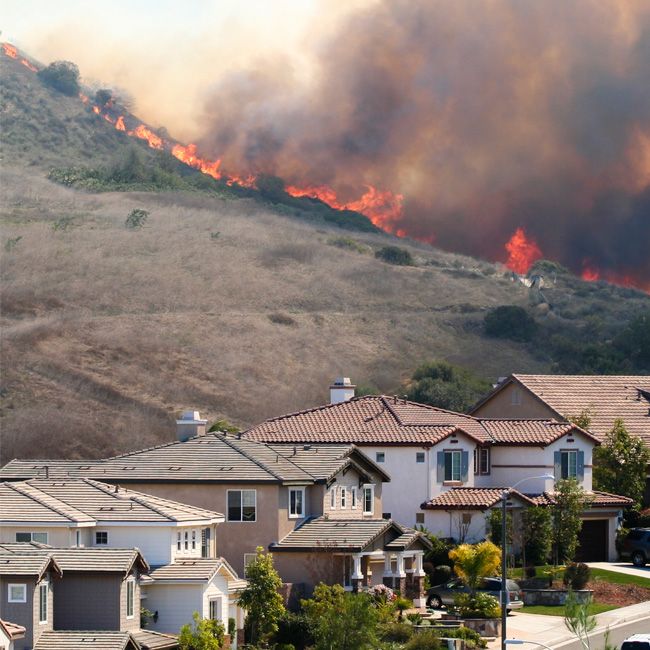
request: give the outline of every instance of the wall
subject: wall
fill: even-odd
[[[270,543],[279,539],[279,525],[280,491],[287,489],[276,484],[215,484],[205,483],[183,484],[161,483],[134,483],[127,486],[132,489],[223,513],[227,518],[227,500],[226,491],[231,488],[236,489],[257,489],[257,522],[226,522],[216,527],[216,556],[223,556],[240,576],[244,576],[244,553],[255,553],[256,547],[261,546],[266,549]]]
[[[141,603],[150,611],[159,613],[158,621],[149,623],[148,627],[154,631],[172,634],[178,634],[183,625],[192,623],[192,616],[195,611],[201,612],[203,607],[202,597],[204,584],[182,585],[154,583],[146,586],[146,599]]]
[[[359,474],[353,469],[344,474],[341,472],[335,476],[334,482],[330,485],[330,489],[325,490],[322,507],[323,513],[332,519],[360,519],[380,519],[382,515],[382,485],[376,477],[372,483],[374,487],[373,510],[372,515],[364,515],[363,508],[362,489]],[[351,508],[351,491],[353,487],[357,488],[357,504],[355,509]],[[341,502],[341,487],[346,487],[346,507],[342,509]],[[336,486],[336,494],[335,507],[331,508],[331,501],[330,490]],[[362,485],[366,483],[362,481]]]
[[[285,583],[305,583],[310,594],[312,588],[320,582],[328,584],[342,584],[344,576],[343,571],[343,556],[332,552],[322,551],[317,553],[313,552],[277,552],[273,554],[274,565]]]
[[[172,561],[172,548],[175,548],[175,540],[176,528],[169,526],[141,526],[133,525],[126,526],[104,525],[97,525],[96,531],[108,531],[108,545],[99,545],[99,548],[130,548],[137,547],[142,553],[149,564],[153,566],[167,564]],[[200,557],[200,544],[197,557]]]
[[[48,534],[48,544],[52,546],[65,548],[74,545],[75,541],[75,531],[67,527],[39,527],[28,524],[17,526],[0,526],[0,543],[16,542],[16,532],[44,532]]]
[[[217,597],[221,599],[221,615],[220,619],[224,626],[226,631],[228,630],[229,605],[228,588],[228,583],[226,577],[219,575],[215,575],[210,581],[204,591],[202,600],[203,606],[202,610],[204,619],[209,617],[209,602],[211,598]]]
[[[476,417],[493,418],[557,418],[557,414],[538,399],[528,390],[512,382],[502,389],[472,414]],[[513,393],[517,393],[519,404],[513,404]],[[578,415],[577,414],[565,414],[567,415]]]
[[[439,510],[424,510],[425,526],[431,533],[439,537],[459,539],[460,535],[460,526],[463,514],[471,515],[471,521],[465,532],[465,542],[470,543],[474,543],[485,539],[486,535],[486,518],[487,512],[454,510],[449,511]]]

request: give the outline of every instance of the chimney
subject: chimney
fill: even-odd
[[[349,400],[355,396],[355,390],[356,386],[351,383],[350,378],[346,377],[337,377],[330,387],[330,404],[336,404],[341,403]]]
[[[206,434],[206,428],[207,420],[201,419],[198,411],[186,411],[182,413],[181,418],[176,421],[177,429],[177,437],[178,441],[183,442],[195,436],[202,436]]]

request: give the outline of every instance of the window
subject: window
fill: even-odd
[[[95,544],[98,545],[107,545],[108,543],[108,532],[104,531],[96,531],[95,534]]]
[[[577,476],[577,451],[573,450],[569,451],[561,451],[561,479],[576,478]]]
[[[416,524],[424,524],[424,513],[416,513],[415,518]]]
[[[335,509],[336,507],[336,487],[332,487],[330,490],[330,509]]]
[[[490,475],[490,449],[488,448],[478,447],[474,449],[474,475]]]
[[[186,531],[184,533],[184,550],[187,551],[189,550],[189,533],[190,532]]]
[[[176,543],[177,551],[179,551],[180,552],[182,548],[182,535],[180,531],[178,531],[177,534],[177,545]]]
[[[211,528],[204,528],[201,532],[201,558],[208,558],[210,555]]]
[[[218,622],[221,618],[221,598],[214,598],[209,600],[209,618]]]
[[[341,487],[340,490],[340,507],[343,509],[347,507],[347,488],[345,487]]]
[[[425,461],[425,453],[423,452],[416,452],[416,463],[424,463]]]
[[[382,518],[387,520],[392,518],[392,513],[390,512],[385,512],[383,513],[382,514]]]
[[[228,521],[252,522],[256,521],[256,490],[228,490],[227,494],[228,508]]]
[[[75,545],[78,547],[82,546],[81,545],[81,531],[77,530],[76,532],[75,530]]]
[[[379,463],[384,463],[385,461],[385,452],[376,452],[376,462]]]
[[[351,491],[351,508],[356,510],[357,506],[357,488],[352,486]]]
[[[257,555],[256,553],[244,553],[244,568],[245,568],[252,562],[256,559]]]
[[[26,603],[26,584],[8,584],[8,602],[13,603]]]
[[[444,481],[461,481],[461,451],[444,451]]]
[[[126,614],[127,618],[132,618],[134,615],[134,602],[135,586],[135,582],[133,578],[129,578],[127,581],[127,595]]]
[[[192,530],[191,533],[191,547],[194,552],[196,549],[196,530]]]
[[[373,514],[374,489],[373,486],[363,486],[363,514]]]
[[[16,532],[16,542],[35,542],[44,544],[48,544],[48,532]]]
[[[48,595],[48,583],[44,583],[39,585],[39,623],[47,623]]]
[[[305,500],[305,488],[289,488],[289,518],[299,518],[305,516],[305,508],[304,504]]]

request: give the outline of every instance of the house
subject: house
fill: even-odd
[[[373,580],[392,580],[419,573],[426,539],[411,531],[409,539],[404,538],[405,529],[382,518],[382,489],[390,479],[387,473],[354,445],[268,445],[234,435],[205,432],[206,421],[191,411],[179,420],[176,442],[92,463],[76,461],[12,461],[1,470],[1,477],[10,481],[46,475],[58,483],[60,477],[83,476],[91,482],[101,477],[102,482],[119,483],[120,493],[125,487],[164,499],[175,498],[199,508],[218,508],[226,513],[226,521],[219,529],[219,553],[226,560],[217,573],[221,577],[230,569],[241,574],[259,546],[273,549],[280,574],[285,582],[300,583],[306,591],[313,587],[315,575],[323,573],[335,554],[340,565],[335,582],[343,582],[354,588]],[[338,521],[337,533],[347,531],[347,535],[323,538],[323,544],[295,551],[291,535],[301,529],[303,536],[324,521]],[[181,588],[176,570],[154,568],[151,575],[155,581]],[[208,579],[215,567],[197,563],[197,573]],[[297,570],[306,552],[311,555],[308,569]],[[404,546],[387,546],[400,537]],[[224,605],[220,611],[227,617],[228,608]],[[354,536],[355,544],[342,543]],[[340,544],[340,550],[334,553],[331,547]]]
[[[124,546],[138,547],[152,565],[149,575],[135,582],[136,593],[131,594],[131,607],[137,611],[137,617],[125,620],[119,628],[98,623],[91,625],[93,618],[85,614],[82,621],[73,623],[60,621],[54,629],[84,629],[132,631],[140,628],[140,603],[153,613],[153,619],[147,623],[152,630],[172,634],[177,633],[183,624],[191,622],[193,612],[197,611],[205,618],[216,616],[227,629],[229,616],[235,617],[243,627],[243,615],[236,604],[238,589],[242,589],[242,582],[225,560],[216,555],[216,525],[225,519],[222,514],[86,478],[68,478],[59,479],[38,479],[0,484],[0,544],[23,542],[38,547],[49,543],[61,548],[54,553],[63,562],[69,553],[73,553],[75,559],[86,558],[84,580],[88,585],[88,564],[95,551],[98,562],[105,562],[110,553]],[[72,603],[75,597],[86,599],[82,590],[73,589],[73,568],[68,568],[61,589],[70,592],[59,602]],[[193,569],[198,564],[214,567],[214,571],[200,580]],[[185,585],[183,606],[178,606],[174,599],[180,583]],[[161,577],[164,572],[174,571],[176,581],[171,583]]]
[[[499,502],[491,497],[507,486],[513,486],[521,480],[550,474],[555,478],[536,478],[522,483],[520,496],[513,495],[510,501],[513,507],[528,507],[539,497],[546,503],[551,502],[555,479],[574,477],[592,499],[592,505],[583,514],[582,550],[585,558],[602,560],[616,557],[614,540],[622,509],[630,504],[629,499],[592,491],[592,457],[594,447],[600,443],[594,435],[569,422],[560,422],[552,418],[489,419],[464,415],[394,397],[382,396],[353,397],[349,382],[341,378],[332,386],[330,404],[299,412],[272,418],[244,432],[243,437],[268,443],[275,447],[308,444],[355,444],[390,474],[393,480],[385,486],[383,497],[384,517],[396,519],[408,525],[422,524],[435,534],[470,541],[484,538],[486,534],[485,514]]]
[[[41,634],[53,630],[53,614],[52,595],[56,581],[62,577],[62,569],[50,554],[33,553],[17,555],[0,548],[0,619],[11,620],[16,631],[22,628],[25,633],[12,636],[13,632],[3,634],[10,637],[14,650],[22,650],[31,649],[38,641]]]
[[[92,648],[104,650],[170,650],[178,648],[178,642],[176,638],[144,631],[136,632],[84,631],[54,631],[43,633],[33,650],[79,650],[85,648]]]
[[[0,619],[0,650],[14,650],[15,648],[14,641],[16,641],[24,638],[26,631],[25,627]]]

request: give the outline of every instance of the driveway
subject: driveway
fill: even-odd
[[[643,567],[634,567],[631,563],[617,562],[592,562],[588,563],[588,566],[595,568],[607,570],[614,572],[650,579],[650,565]]]

